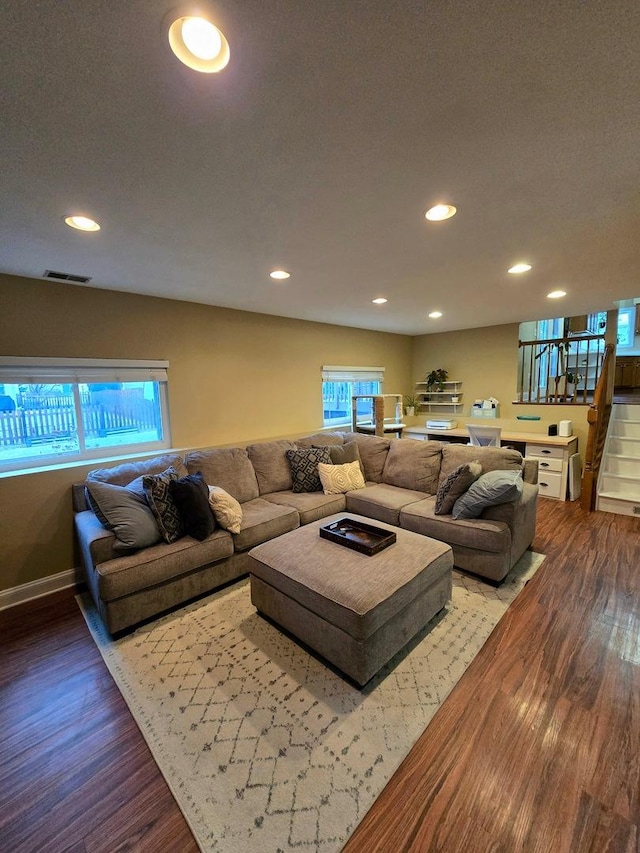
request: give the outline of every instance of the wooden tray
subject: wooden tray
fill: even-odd
[[[319,528],[320,537],[324,538],[367,555],[371,556],[383,550],[396,542],[396,533],[348,518],[344,518]]]

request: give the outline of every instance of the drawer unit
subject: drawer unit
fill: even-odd
[[[562,460],[566,455],[566,450],[562,447],[542,445],[526,444],[526,456],[531,457],[542,457],[550,459],[558,459]]]
[[[539,496],[564,500],[563,485],[566,490],[566,479],[561,472],[545,471],[539,471],[538,479],[539,491]]]
[[[534,460],[538,463],[539,474],[545,471],[562,472],[563,468],[563,458],[531,456],[529,454],[526,458]]]

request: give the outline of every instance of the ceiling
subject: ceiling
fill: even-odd
[[[605,310],[640,293],[640,5],[637,1],[523,0],[398,0],[222,0],[213,6],[213,18],[229,39],[232,60],[221,74],[198,74],[179,63],[169,49],[162,20],[175,5],[171,0],[63,0],[6,0],[1,4],[0,271],[38,278],[48,269],[91,276],[89,286],[154,295],[283,316],[414,335]],[[73,213],[90,215],[101,223],[101,232],[86,235],[66,227],[63,216]],[[459,213],[447,222],[427,223],[423,211],[440,200],[456,204]],[[507,275],[508,266],[527,259],[534,269],[522,276]],[[267,274],[277,266],[292,271],[288,282],[273,282]],[[566,299],[551,302],[545,295],[557,287],[567,291]],[[438,321],[426,317],[434,308],[444,313]],[[389,299],[386,305],[371,304],[379,295]]]

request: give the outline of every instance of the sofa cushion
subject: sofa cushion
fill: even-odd
[[[507,555],[511,545],[511,531],[506,523],[482,518],[470,520],[453,520],[451,515],[435,515],[435,495],[422,500],[403,507],[400,512],[399,522],[401,527],[447,543],[454,547],[454,557],[456,547]]]
[[[233,555],[233,543],[231,534],[223,530],[217,530],[201,543],[188,536],[173,543],[161,543],[135,553],[122,556],[97,565],[96,570],[98,592],[101,599],[109,601],[147,589],[152,596],[154,588],[173,579],[217,561]]]
[[[146,500],[142,484],[143,479],[139,478],[127,486],[121,486],[96,480],[87,480],[85,484],[91,506],[102,525],[115,534],[116,538],[114,545],[115,550],[145,548],[160,541],[162,537],[154,516]]]
[[[191,536],[199,541],[203,540],[213,533],[216,528],[216,522],[208,500],[209,492],[201,471],[170,482],[169,487],[172,498],[178,509],[185,534]]]
[[[328,495],[345,493],[351,490],[365,489],[365,481],[361,470],[359,461],[355,461],[343,464],[332,464],[318,463],[318,471],[324,494]]]
[[[211,449],[191,451],[185,455],[185,463],[189,473],[201,471],[208,485],[218,485],[234,497],[241,503],[259,497],[259,491],[257,478],[246,449],[242,448],[215,448]]]
[[[243,516],[240,532],[233,535],[235,551],[245,551],[261,543],[299,527],[299,515],[295,509],[258,498],[242,504]]]
[[[350,432],[344,434],[344,441],[356,441],[364,469],[365,480],[376,483],[381,483],[383,480],[382,474],[392,440],[382,437]]]
[[[233,533],[239,533],[242,523],[243,513],[241,504],[227,492],[219,486],[208,486],[208,501],[218,524],[223,528]]]
[[[416,490],[408,490],[382,483],[380,484],[368,484],[365,489],[349,492],[346,496],[347,510],[356,513],[388,523],[398,525],[400,509],[408,504],[424,499],[424,493]]]
[[[295,509],[299,515],[302,526],[335,513],[342,512],[346,509],[346,499],[344,494],[336,495],[326,495],[322,492],[315,492],[295,493],[291,490],[262,496],[265,500]]]
[[[260,495],[273,492],[292,489],[291,467],[285,454],[286,450],[295,450],[296,446],[293,442],[285,440],[253,444],[247,447],[247,453],[255,471]]]
[[[442,446],[440,442],[409,439],[396,439],[391,442],[382,475],[382,482],[402,488],[419,491],[428,494],[435,494],[438,487],[438,479],[440,470]]]
[[[345,440],[343,432],[335,432],[327,431],[295,439],[296,447],[303,448],[321,447],[342,445]]]
[[[292,480],[292,488],[294,492],[307,492],[320,491],[322,487],[318,472],[318,463],[332,464],[327,447],[315,448],[311,447],[284,451],[290,464]]]
[[[159,474],[171,467],[175,470],[179,477],[185,476],[188,472],[185,467],[181,456],[176,454],[166,454],[136,462],[128,462],[111,468],[95,469],[87,473],[87,479],[123,486],[144,475]]]
[[[170,489],[171,482],[179,479],[178,473],[172,467],[159,474],[143,476],[143,483],[147,502],[154,516],[164,542],[171,543],[182,537],[185,533],[180,512],[172,496]]]
[[[439,515],[444,514],[450,514],[457,499],[462,496],[482,473],[482,465],[478,462],[469,462],[461,465],[454,469],[439,487],[436,495],[435,514]]]
[[[506,448],[477,447],[455,443],[442,443],[442,460],[439,481],[439,486],[453,470],[463,463],[473,461],[479,461],[482,466],[483,474],[496,469],[504,470],[521,470],[523,463],[523,457],[518,451]]]
[[[455,503],[452,510],[452,515],[454,519],[479,517],[485,508],[516,500],[522,493],[523,484],[522,475],[522,470],[514,471],[494,470],[482,475]]]

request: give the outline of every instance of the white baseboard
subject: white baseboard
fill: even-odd
[[[70,569],[48,577],[36,580],[5,590],[0,590],[0,611],[50,594],[75,585],[77,580],[78,573],[76,569]]]

